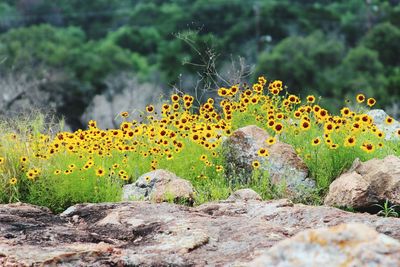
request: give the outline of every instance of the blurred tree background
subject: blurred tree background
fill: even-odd
[[[106,111],[102,116],[114,116],[123,109],[130,111],[141,108],[150,101],[156,101],[159,94],[167,94],[173,89],[196,95],[197,99],[211,95],[218,85],[223,86],[242,81],[254,81],[258,75],[265,74],[269,80],[282,79],[290,91],[304,96],[313,93],[323,96],[323,101],[334,110],[341,106],[346,98],[353,98],[358,91],[377,99],[379,108],[384,108],[394,116],[399,116],[400,84],[400,0],[343,0],[337,1],[317,0],[97,0],[0,0],[0,112],[7,116],[33,106],[52,110],[65,117],[72,128],[84,127],[85,121],[100,110],[96,105],[101,103]],[[125,106],[120,100],[130,98]],[[103,126],[113,127],[109,122]]]

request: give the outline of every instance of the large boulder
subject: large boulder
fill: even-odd
[[[292,237],[302,231],[314,228],[326,227],[353,222],[363,223],[395,239],[400,240],[400,220],[396,218],[384,218],[368,214],[352,213],[326,206],[310,206],[294,204],[287,200],[264,201],[210,202],[194,208],[170,203],[153,203],[146,201],[133,201],[115,203],[81,204],[73,206],[60,215],[52,214],[49,210],[26,204],[14,204],[0,205],[0,266],[232,266],[236,261],[245,263],[250,262],[257,257],[256,251],[263,252],[284,240]],[[347,234],[349,241],[346,246],[352,242],[357,246],[360,237],[356,234],[352,236]],[[370,262],[381,259],[379,255],[370,254]],[[363,255],[353,255],[360,260]],[[383,247],[382,253],[390,252]],[[372,236],[367,233],[366,238]]]
[[[385,235],[379,233],[373,229],[363,224],[357,223],[349,223],[327,228],[314,229],[301,232],[293,237],[280,242],[276,245],[259,256],[251,262],[243,265],[255,267],[262,266],[274,266],[278,267],[291,266],[303,267],[314,266],[334,267],[341,266],[385,267],[400,266],[400,242]]]
[[[386,140],[399,139],[399,135],[397,133],[398,130],[400,130],[400,122],[393,119],[393,121],[391,124],[387,124],[385,121],[388,116],[389,116],[384,110],[380,109],[374,109],[367,112],[367,114],[372,118],[374,123],[378,128],[380,130],[384,132],[385,134],[385,138]]]
[[[399,205],[400,203],[400,158],[392,155],[391,155],[381,159],[373,159],[363,163],[356,159],[351,168],[331,183],[329,190],[324,202],[326,205],[335,206],[359,208],[363,209],[368,208],[377,203],[381,203],[387,200],[391,203]]]
[[[304,189],[311,189],[315,187],[315,181],[308,177],[308,168],[302,160],[296,153],[294,149],[291,145],[281,142],[277,142],[269,147],[265,141],[270,137],[267,132],[256,126],[252,125],[238,129],[228,138],[223,142],[225,158],[227,162],[227,166],[226,171],[233,183],[239,182],[245,184],[249,182],[251,178],[253,169],[252,163],[257,160],[260,164],[259,169],[268,173],[270,178],[271,184],[279,186],[283,184],[286,188],[287,196],[295,196],[304,193]],[[262,148],[266,148],[270,154],[267,157],[259,156],[258,151]]]
[[[150,200],[156,202],[172,201],[192,204],[194,197],[194,189],[190,182],[177,176],[169,171],[158,169],[142,175],[137,180],[134,184],[129,184],[124,186],[122,200]]]

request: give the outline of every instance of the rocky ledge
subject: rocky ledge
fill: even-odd
[[[20,203],[16,204],[0,205],[0,266],[295,266],[310,266],[317,263],[327,266],[400,266],[400,218],[384,218],[373,215],[352,213],[326,206],[310,206],[295,204],[283,199],[274,201],[240,200],[208,203],[197,207],[193,207],[164,203],[155,204],[143,201],[94,204],[80,204],[69,208],[61,214],[55,215],[45,208]]]

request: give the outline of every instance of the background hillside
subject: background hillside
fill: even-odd
[[[91,118],[99,120],[100,127],[115,127],[115,115],[124,110],[133,111],[159,99],[174,90],[194,94],[199,101],[214,93],[218,86],[225,86],[244,81],[252,82],[262,73],[269,79],[282,79],[290,91],[303,97],[312,93],[323,96],[324,104],[335,110],[348,98],[353,99],[356,93],[361,92],[378,100],[377,106],[386,109],[393,117],[399,117],[400,83],[400,1],[356,0],[339,1],[287,0],[228,0],[93,0],[89,1],[73,0],[0,0],[0,113],[4,116],[13,115],[32,107],[55,111],[59,116],[65,116],[68,124],[74,129],[81,127]]]

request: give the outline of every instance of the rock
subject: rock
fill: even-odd
[[[251,189],[241,189],[234,192],[228,197],[227,201],[248,201],[252,200],[261,201],[262,199],[260,195],[253,190]]]
[[[358,160],[355,161],[349,171],[343,174],[330,184],[329,190],[324,202],[327,205],[333,206],[350,207],[358,209],[370,208],[374,204],[383,202],[387,199],[390,203],[398,205],[400,204],[400,158],[392,155],[391,155],[381,159],[373,159],[363,163]]]
[[[296,153],[293,147],[287,144],[279,142],[269,146],[264,142],[269,136],[267,132],[256,126],[252,125],[238,129],[227,139],[223,143],[227,165],[227,175],[231,177],[233,183],[238,182],[244,184],[248,183],[251,178],[253,168],[252,163],[256,160],[260,162],[260,170],[268,172],[270,177],[271,184],[278,186],[285,185],[287,196],[295,196],[304,193],[305,189],[313,189],[316,182],[308,177],[308,168],[302,160]],[[258,155],[259,148],[266,148],[269,153],[269,157],[262,157]],[[239,181],[235,180],[239,176]]]
[[[385,134],[385,138],[386,140],[399,139],[399,137],[396,132],[400,129],[400,122],[393,119],[393,123],[389,125],[385,123],[385,119],[389,116],[384,110],[380,109],[374,109],[367,112],[367,113],[373,120],[373,121],[378,128],[380,130],[384,132]]]
[[[317,266],[333,267],[340,266],[361,266],[368,267],[376,266],[385,267],[400,266],[400,242],[383,234],[380,234],[373,229],[363,224],[357,223],[349,223],[327,228],[323,228],[303,231],[290,238],[280,242],[249,263],[241,265],[254,267],[261,266],[296,266],[300,267]]]
[[[248,263],[259,256],[253,252],[258,250],[265,251],[281,241],[292,237],[298,233],[308,229],[333,226],[345,223],[356,222],[365,224],[379,232],[400,241],[400,220],[396,218],[384,218],[368,214],[356,214],[325,206],[309,206],[294,203],[284,200],[262,201],[213,202],[194,207],[165,203],[152,203],[145,201],[74,205],[64,216],[52,214],[49,210],[26,204],[14,204],[0,205],[0,266],[220,266],[232,265],[236,262]],[[354,242],[358,241],[358,235],[354,235]],[[389,252],[383,246],[381,252]],[[80,218],[76,223],[72,218]],[[376,258],[369,258],[372,263]]]
[[[188,203],[189,204],[193,203],[194,195],[194,190],[190,182],[181,178],[170,172],[165,170],[159,169],[145,174],[139,177],[137,181],[133,184],[128,184],[123,187],[123,195],[122,200],[149,200],[157,202],[171,201]]]

